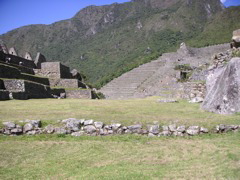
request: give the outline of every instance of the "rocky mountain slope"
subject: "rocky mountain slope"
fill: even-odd
[[[145,64],[138,67],[130,71],[115,79],[101,88],[100,91],[104,94],[106,98],[111,99],[142,98],[148,96],[159,96],[171,98],[184,98],[185,94],[184,89],[184,84],[177,81],[180,79],[180,71],[176,69],[177,66],[182,65],[189,65],[189,67],[200,67],[205,65],[211,63],[211,56],[215,53],[219,53],[226,50],[230,48],[230,44],[225,44],[212,46],[201,48],[189,48],[183,42],[177,52],[169,53],[164,54],[156,60]]]
[[[39,51],[46,55],[47,59],[52,60],[60,61],[72,68],[76,68],[88,77],[88,81],[99,87],[122,74],[142,64],[155,59],[164,52],[174,51],[179,44],[184,41],[190,43],[194,46],[200,46],[222,42],[228,42],[233,29],[237,29],[240,23],[234,20],[239,19],[239,7],[224,9],[219,0],[133,0],[132,2],[102,6],[91,6],[81,10],[71,19],[65,20],[48,25],[32,25],[19,28],[0,36],[1,39],[6,43],[8,47],[15,46],[19,51],[20,56],[27,51],[34,53]],[[215,40],[215,36],[221,36],[223,39]],[[212,31],[216,25],[219,30]],[[232,19],[230,22],[229,17]]]

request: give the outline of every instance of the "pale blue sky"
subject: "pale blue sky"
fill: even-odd
[[[131,0],[0,0],[0,20],[1,18],[0,25],[0,34],[2,34],[19,27],[31,24],[50,24],[57,21],[71,18],[81,9],[87,6],[92,5],[100,5],[111,4],[116,2],[121,3],[126,2]],[[224,4],[228,6],[231,5],[240,5],[240,0],[227,0]]]

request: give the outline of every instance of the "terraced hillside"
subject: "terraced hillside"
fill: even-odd
[[[139,98],[149,96],[157,95],[161,96],[174,97],[181,97],[183,89],[182,84],[177,82],[179,75],[179,71],[174,70],[175,66],[181,64],[188,64],[197,67],[205,64],[210,62],[211,57],[214,53],[218,53],[229,49],[229,44],[216,45],[203,48],[192,48],[188,47],[183,43],[180,48],[177,52],[163,54],[160,58],[149,63],[140,66],[130,71],[115,79],[99,90],[109,99]]]

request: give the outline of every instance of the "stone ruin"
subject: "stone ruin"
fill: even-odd
[[[37,53],[36,59],[33,59],[30,53],[26,51],[24,58],[17,55],[15,48],[11,48],[8,50],[6,46],[2,43],[0,47],[0,100],[19,99],[23,100],[27,99],[36,98],[68,98],[91,99],[96,98],[94,91],[89,88],[83,81],[83,79],[80,74],[75,69],[70,72],[70,68],[64,65],[59,62],[47,62],[45,57],[41,53]]]

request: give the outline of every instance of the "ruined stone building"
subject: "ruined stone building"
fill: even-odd
[[[24,58],[19,56],[15,48],[8,49],[4,44],[1,44],[0,49],[0,100],[17,99],[22,99],[20,100],[35,98],[69,98],[90,99],[95,98],[93,91],[84,83],[82,78],[80,74],[75,70],[70,71],[69,67],[64,65],[59,62],[47,62],[45,57],[41,53],[37,53],[36,59],[33,59],[31,54],[27,51]]]

